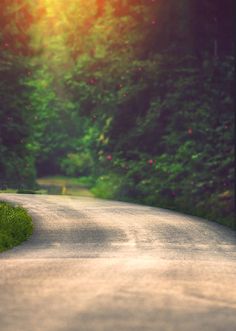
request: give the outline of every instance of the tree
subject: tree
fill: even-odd
[[[27,1],[13,1],[10,5],[8,1],[2,1],[0,10],[1,16],[0,22],[1,26],[0,43],[1,47],[0,60],[0,96],[1,100],[0,117],[0,175],[1,182],[10,182],[10,186],[29,185],[33,185],[34,179],[34,161],[28,146],[30,139],[32,114],[27,111],[27,98],[25,86],[23,81],[25,77],[30,74],[28,65],[26,61],[27,55],[31,54],[31,49],[29,45],[29,37],[28,32],[31,22],[31,17]]]

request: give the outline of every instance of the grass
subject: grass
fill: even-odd
[[[92,187],[94,183],[94,179],[91,177],[75,177],[57,176],[50,176],[48,177],[39,178],[36,182],[40,185],[46,185],[65,186],[75,187],[79,186],[84,188],[88,188]]]
[[[37,185],[35,189],[20,188],[16,189],[11,189],[7,188],[3,189],[0,189],[0,193],[8,193],[29,194],[49,194],[64,195],[81,196],[92,197],[93,195],[90,190],[94,185],[95,181],[93,177],[89,176],[83,177],[77,177],[55,176],[50,176],[37,179]]]
[[[53,176],[49,177],[38,178],[37,183],[41,188],[41,190],[46,190],[46,193],[51,194],[67,195],[92,197],[93,195],[90,190],[90,189],[94,184],[94,179],[91,177],[74,177],[56,176]]]
[[[10,189],[6,188],[8,189],[0,189],[0,193],[16,193],[17,191],[17,189],[13,189],[9,188]]]
[[[35,190],[25,189],[18,189],[16,193],[23,194],[36,194],[36,191]]]
[[[28,214],[23,208],[19,207],[14,207],[9,204],[4,202],[0,202],[0,252],[4,251],[18,245],[27,239],[31,235],[33,230],[33,226],[31,218]]]

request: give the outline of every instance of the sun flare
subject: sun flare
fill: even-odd
[[[90,1],[84,0],[38,0],[38,7],[42,8],[46,11],[45,12],[48,17],[53,17],[58,15],[59,20],[61,16],[68,13],[73,14],[74,11],[79,9],[82,16],[86,13],[92,15],[96,11],[96,7],[99,6],[99,1],[95,0],[88,0]]]

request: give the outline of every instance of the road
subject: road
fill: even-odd
[[[161,209],[138,205],[83,197],[1,194],[0,198],[20,204],[27,208],[33,217],[35,228],[33,236],[26,242],[10,251],[0,254],[0,331],[6,331],[196,331],[236,331],[236,233],[220,225],[200,219]]]

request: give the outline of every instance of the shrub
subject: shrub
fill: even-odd
[[[0,252],[13,247],[19,244],[27,239],[31,235],[33,230],[33,226],[31,218],[23,208],[19,207],[14,207],[4,202],[0,202]]]

